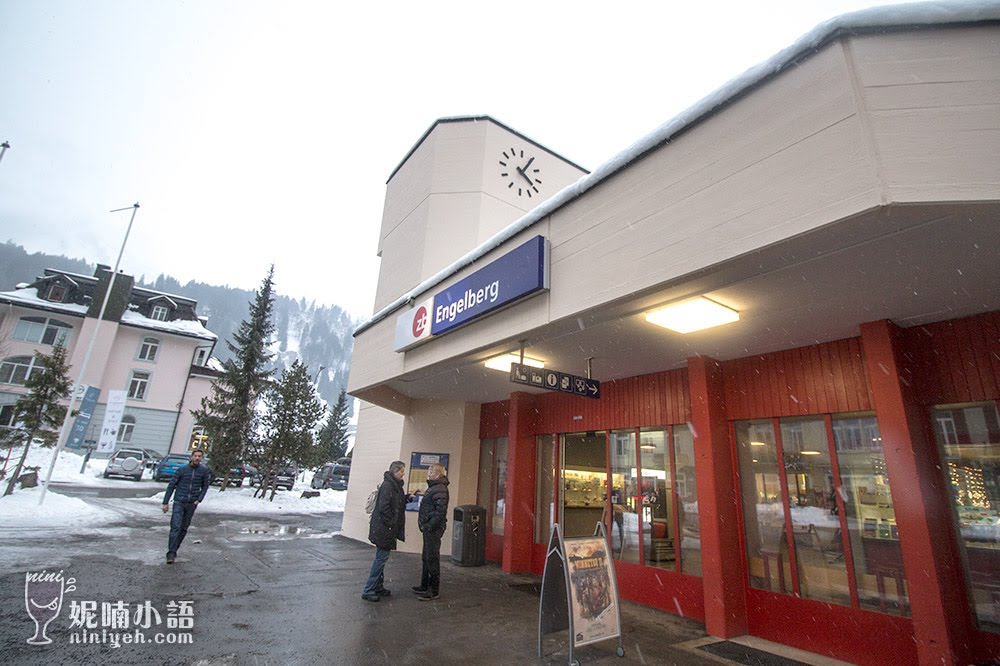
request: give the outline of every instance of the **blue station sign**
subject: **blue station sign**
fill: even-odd
[[[397,317],[395,351],[403,351],[434,336],[443,334],[527,297],[548,289],[549,247],[544,236],[536,236],[523,244]]]

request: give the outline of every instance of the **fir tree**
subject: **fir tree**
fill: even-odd
[[[237,332],[233,334],[233,341],[226,341],[232,357],[223,363],[223,375],[213,383],[211,394],[202,400],[201,408],[193,412],[197,422],[205,427],[210,447],[209,453],[213,469],[224,476],[221,491],[227,487],[231,468],[240,463],[257,445],[255,438],[258,420],[256,411],[257,403],[271,381],[272,371],[267,370],[273,355],[268,348],[275,330],[272,315],[274,301],[273,282],[274,269],[273,264],[250,305],[248,318],[242,321]]]
[[[336,405],[332,409],[328,419],[321,429],[318,435],[320,443],[326,453],[326,461],[334,461],[346,455],[348,442],[348,426],[352,411],[350,402],[344,389],[341,389]]]
[[[313,432],[324,411],[304,365],[296,360],[289,369],[283,371],[280,380],[268,393],[269,410],[263,419],[264,423],[266,447],[264,454],[267,459],[265,478],[270,479],[271,501],[275,495],[276,471],[281,467],[291,464],[307,467],[313,467],[323,462],[326,452],[314,437]],[[268,490],[263,483],[258,492],[262,498]]]
[[[36,367],[42,368],[36,370],[26,379],[25,386],[29,392],[20,398],[15,405],[15,421],[23,424],[22,436],[24,447],[22,454],[5,491],[5,496],[13,493],[15,484],[22,470],[33,440],[40,437],[45,442],[45,446],[51,446],[58,435],[56,431],[64,420],[66,408],[58,403],[69,396],[72,384],[68,376],[67,351],[64,346],[57,344],[49,356],[35,351]]]

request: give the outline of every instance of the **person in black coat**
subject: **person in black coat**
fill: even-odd
[[[176,471],[168,484],[162,504],[162,511],[166,513],[173,495],[173,510],[166,557],[166,563],[173,564],[176,554],[186,534],[196,509],[205,496],[210,485],[211,473],[201,463],[204,453],[200,450],[193,450],[189,463]]]
[[[403,480],[405,473],[405,464],[401,461],[394,461],[384,475],[384,479],[378,489],[376,503],[370,518],[369,540],[376,546],[376,554],[362,596],[365,601],[378,602],[382,596],[388,596],[392,593],[384,587],[384,568],[391,551],[396,549],[396,540],[405,541],[405,506],[407,499],[403,489]]]
[[[440,550],[442,537],[446,529],[449,499],[448,480],[443,466],[439,464],[432,464],[428,471],[428,488],[420,504],[418,516],[418,526],[423,535],[422,572],[420,585],[412,588],[420,600],[433,600],[439,597],[440,571]]]

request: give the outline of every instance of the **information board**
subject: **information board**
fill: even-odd
[[[510,381],[535,387],[575,394],[584,397],[595,399],[600,399],[600,381],[555,370],[534,367],[512,362],[510,372]]]

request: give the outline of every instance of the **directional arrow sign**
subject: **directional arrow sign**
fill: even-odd
[[[568,393],[594,399],[600,399],[600,381],[549,369],[540,369],[525,365],[512,363],[510,374],[510,381],[535,387]]]

